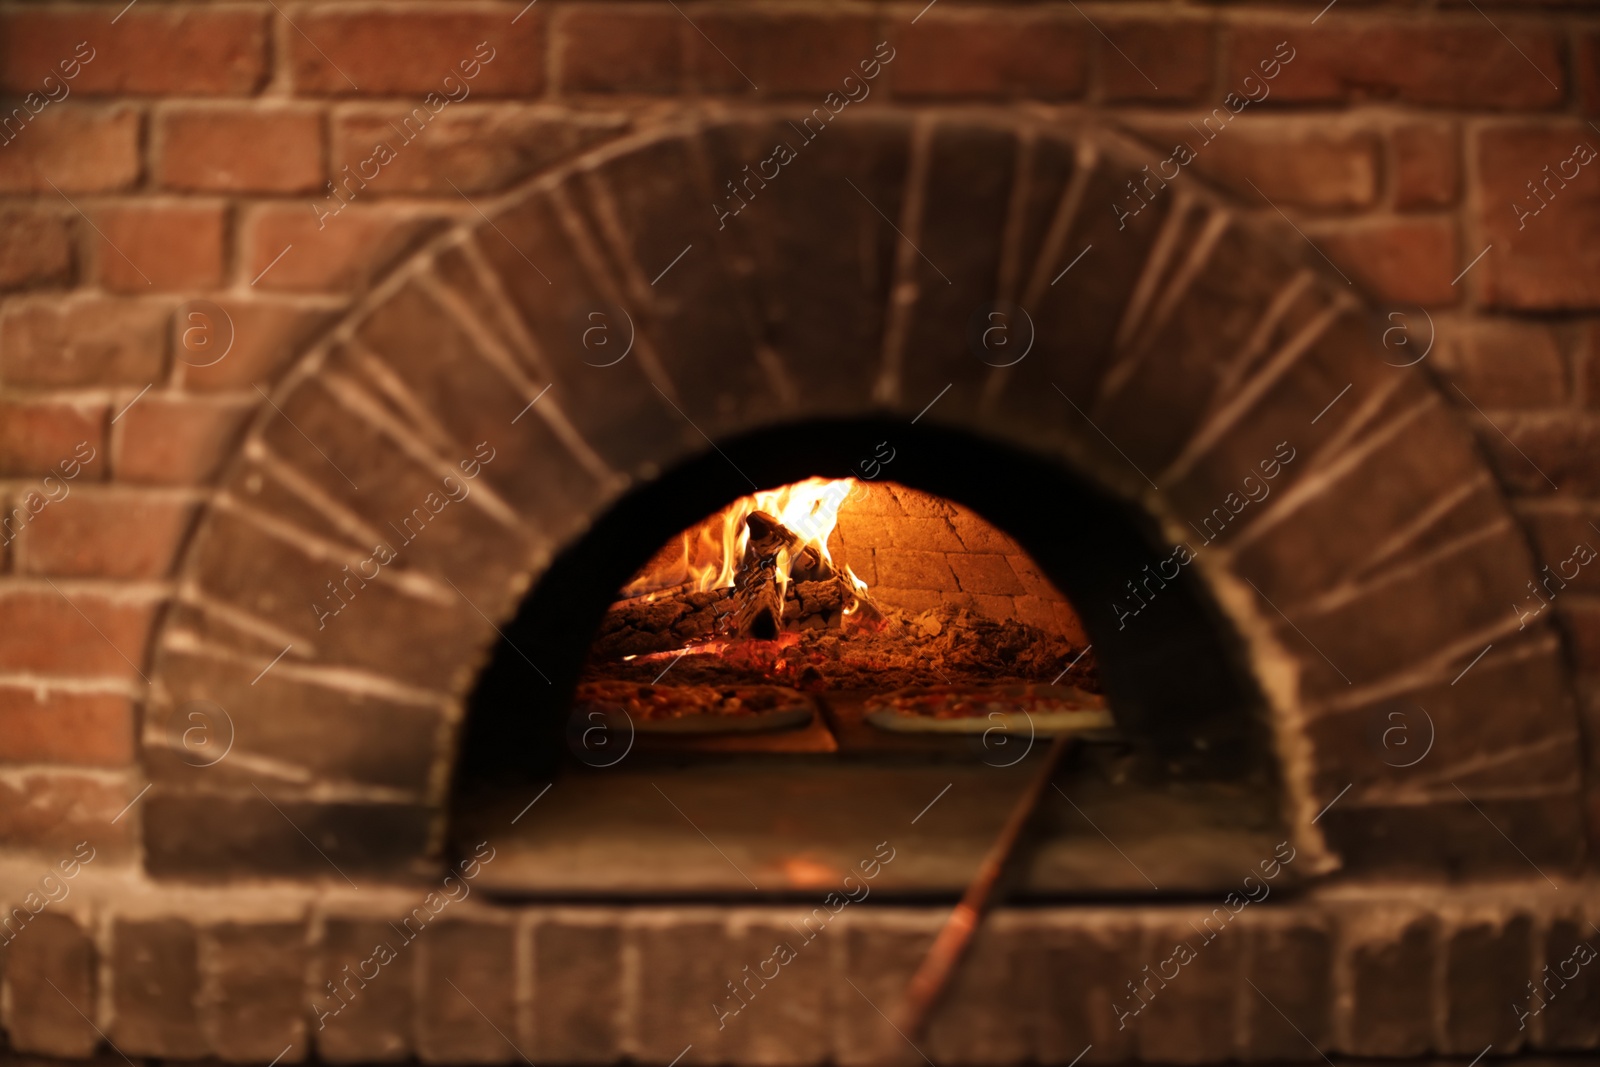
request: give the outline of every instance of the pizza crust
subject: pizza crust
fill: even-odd
[[[991,730],[1022,736],[1053,736],[1057,734],[1110,728],[1113,724],[1110,714],[1104,710],[1025,714],[992,712],[983,717],[941,720],[880,709],[868,712],[864,717],[865,721],[876,727],[893,732],[927,734],[981,735]]]
[[[1114,722],[1101,697],[1067,686],[1043,685],[1006,685],[1002,686],[933,686],[902,689],[872,697],[866,702],[865,721],[877,728],[903,733],[982,735],[993,730],[1020,736],[1042,736],[1111,728]]]

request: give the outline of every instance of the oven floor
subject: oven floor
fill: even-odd
[[[462,816],[460,841],[493,843],[497,859],[483,868],[478,885],[489,892],[513,897],[596,898],[815,897],[819,890],[838,889],[862,862],[893,853],[871,884],[874,896],[949,898],[963,891],[1043,756],[1037,751],[1011,768],[992,767],[976,761],[915,764],[792,757],[710,762],[634,761],[610,770],[564,772],[530,808],[543,785],[496,797]],[[1088,770],[1060,771],[1035,816],[1032,835],[1019,858],[1016,895],[1058,897],[1142,893],[1207,893],[1235,888],[1281,841],[1265,791],[1214,783],[1116,784]]]

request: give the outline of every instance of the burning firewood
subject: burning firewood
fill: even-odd
[[[619,602],[609,611],[593,646],[596,658],[603,661],[674,649],[716,637],[744,637],[770,641],[786,630],[849,625],[876,625],[884,618],[861,581],[846,569],[836,571],[818,549],[770,513],[757,510],[745,516],[746,545],[733,571],[734,587],[706,591],[668,590]]]
[[[780,557],[779,566],[787,565],[788,578],[797,581],[816,581],[832,577],[833,573],[816,548],[806,542],[774,516],[762,511],[754,511],[746,518],[745,522],[749,537],[740,567],[741,571],[759,567],[762,560]]]
[[[729,632],[766,640],[774,639],[782,628],[784,601],[783,583],[778,578],[784,554],[780,553],[759,558],[753,566],[742,567],[737,578],[733,600],[735,605],[728,623]]]
[[[734,610],[729,621],[729,631],[738,635],[768,640],[775,638],[783,626],[786,588],[792,580],[809,580],[832,577],[832,573],[818,551],[772,515],[756,510],[746,517],[747,545],[735,575]]]
[[[845,573],[835,573],[833,585],[837,591],[841,607],[841,617],[854,627],[864,626],[875,629],[883,623],[885,616],[882,610],[869,594],[866,584],[862,582],[846,567]]]
[[[599,661],[614,661],[625,657],[677,649],[701,640],[739,632],[729,624],[736,605],[734,588],[701,591],[681,589],[628,599],[614,604],[606,615],[593,644],[593,654]],[[858,595],[843,590],[835,579],[812,582],[789,582],[781,618],[785,629],[800,629],[835,622]]]

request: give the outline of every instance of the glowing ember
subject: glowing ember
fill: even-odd
[[[830,569],[834,566],[827,542],[837,523],[839,508],[856,484],[854,479],[811,479],[745,496],[680,535],[673,556],[659,556],[621,592],[623,597],[635,597],[674,587],[702,591],[734,587],[736,572],[750,538],[746,519],[757,510],[774,517],[803,541],[802,547],[813,547]],[[859,591],[866,591],[866,584],[851,573],[852,584]],[[787,583],[787,575],[781,575],[779,581]]]
[[[802,855],[784,858],[779,864],[786,880],[790,886],[801,888],[817,888],[836,884],[844,873],[835,865]]]
[[[706,656],[717,656],[729,662],[747,662],[759,666],[769,666],[778,662],[785,650],[801,645],[801,635],[788,631],[779,633],[772,641],[757,641],[744,638],[704,640],[674,649],[625,657],[626,661],[644,663],[675,661],[685,657]]]

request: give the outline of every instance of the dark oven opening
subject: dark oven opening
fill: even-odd
[[[1237,642],[1189,568],[1177,568],[1151,520],[1065,469],[962,434],[864,420],[779,427],[734,440],[641,484],[565,551],[531,592],[482,674],[471,703],[456,775],[452,829],[456,841],[507,840],[490,889],[508,896],[641,899],[781,898],[814,895],[872,861],[879,899],[949,899],[962,891],[1062,730],[1081,738],[1068,765],[1053,773],[1017,856],[1011,893],[1020,898],[1202,892],[1225,886],[1284,836],[1280,787],[1261,701],[1242,664]]]

